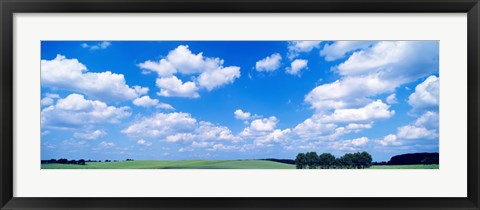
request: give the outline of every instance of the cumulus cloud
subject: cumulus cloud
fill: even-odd
[[[170,76],[172,77],[161,78],[157,78],[156,82],[156,86],[160,88],[160,92],[156,93],[160,96],[171,97],[178,97],[197,98],[201,96],[198,93],[198,88],[194,82],[186,82],[184,83],[179,79],[175,76]]]
[[[288,136],[291,132],[291,129],[287,128],[288,129],[276,129],[277,124],[278,120],[275,116],[271,116],[271,117],[260,119],[253,120],[248,127],[246,127],[243,131],[239,133],[239,137],[249,140],[253,140],[253,144],[248,148],[246,147],[242,150],[248,150],[252,149],[256,147],[261,147],[266,146],[274,142],[279,142],[282,140],[286,140]]]
[[[397,135],[399,138],[408,139],[414,139],[427,138],[431,139],[437,137],[437,134],[435,130],[429,130],[424,127],[419,127],[411,125],[408,125],[404,126],[400,127],[399,126]]]
[[[159,103],[160,102],[156,99],[152,99],[148,96],[144,96],[133,100],[133,104],[137,106],[147,107],[154,106],[158,105]]]
[[[329,147],[336,150],[347,151],[355,151],[359,150],[362,146],[366,145],[369,141],[370,140],[366,137],[362,137],[358,138],[350,140],[337,141],[331,142],[329,143]]]
[[[291,66],[286,68],[286,73],[294,75],[299,75],[299,74],[302,69],[306,69],[308,64],[308,60],[300,59],[295,59],[291,64]]]
[[[395,114],[395,110],[389,110],[390,106],[384,103],[379,99],[359,108],[343,109],[337,109],[330,113],[317,113],[303,122],[298,124],[293,130],[302,140],[328,140],[335,139],[345,134],[352,132],[358,132],[362,130],[372,128],[373,120],[382,120],[390,118]],[[343,127],[340,127],[339,124],[347,124]]]
[[[278,121],[276,117],[272,116],[272,117],[262,119],[258,119],[251,122],[250,128],[255,131],[270,131],[274,129],[275,128]]]
[[[260,72],[262,71],[269,72],[277,70],[280,67],[282,58],[280,54],[278,53],[276,53],[256,62],[256,70]]]
[[[369,47],[355,52],[344,62],[334,67],[334,69],[342,78],[333,82],[320,85],[316,87],[306,95],[305,101],[318,111],[322,111],[341,108],[346,108],[361,105],[370,99],[369,98],[384,93],[392,92],[401,85],[414,81],[438,71],[438,41],[385,41],[376,43]]]
[[[233,83],[236,79],[240,77],[240,67],[234,66],[223,67],[224,60],[217,58],[205,57],[202,52],[194,55],[187,45],[181,45],[169,52],[166,58],[162,58],[158,62],[149,60],[139,64],[137,66],[145,71],[152,71],[157,73],[160,78],[157,79],[157,86],[161,88],[159,95],[169,97],[184,97],[197,98],[200,96],[197,92],[199,88],[204,88],[209,91],[227,84]],[[200,75],[194,81],[182,82],[175,76],[175,74],[190,75]],[[172,88],[166,88],[164,83],[168,83],[184,89],[180,92],[176,91]]]
[[[320,55],[324,57],[326,61],[333,61],[342,58],[348,53],[357,50],[366,48],[373,44],[374,44],[374,42],[368,41],[337,41],[330,44],[326,44],[320,52]]]
[[[395,114],[395,110],[389,110],[390,106],[384,103],[380,100],[376,100],[367,105],[363,107],[354,109],[355,108],[349,109],[336,109],[332,114],[328,115],[322,115],[318,117],[324,122],[349,122],[368,121],[380,119],[387,119]]]
[[[195,139],[195,135],[191,133],[176,133],[171,135],[170,135],[166,137],[166,141],[169,142],[175,143],[176,142],[182,142],[180,141],[186,142],[193,141],[191,140]]]
[[[105,49],[109,47],[110,45],[111,47],[111,43],[106,41],[102,41],[104,42],[95,43],[97,44],[90,45],[86,43],[82,43],[81,45],[83,48],[87,48],[91,50],[96,50]]]
[[[321,41],[290,41],[292,42],[288,42],[288,55],[289,59],[292,59],[296,57],[301,53],[307,53],[311,51],[315,48],[319,48]]]
[[[386,98],[386,102],[389,104],[394,104],[398,102],[396,96],[396,94],[394,93],[390,95]]]
[[[152,142],[147,141],[143,139],[141,139],[137,141],[137,144],[145,146],[147,146],[147,147],[152,145]]]
[[[353,130],[357,130],[368,129],[372,128],[372,124],[374,124],[370,122],[370,123],[361,124],[357,123],[350,123],[345,127],[348,129]]]
[[[439,124],[439,119],[438,112],[428,111],[425,112],[425,113],[418,118],[417,119],[414,124],[416,126],[422,126],[427,128],[432,129],[438,128]]]
[[[245,120],[249,120],[251,116],[251,113],[249,112],[244,112],[240,109],[237,109],[234,113],[234,115],[236,119]]]
[[[408,139],[423,139],[421,138],[432,139],[438,137],[438,129],[439,121],[438,112],[427,111],[416,119],[414,123],[407,125],[399,127],[397,133],[397,138]]]
[[[54,104],[56,98],[57,99],[61,97],[57,94],[53,94],[47,93],[44,98],[41,99],[41,105],[44,106],[49,106],[53,104]]]
[[[44,108],[41,112],[41,123],[46,126],[53,127],[75,127],[92,124],[113,123],[118,123],[123,119],[129,117],[131,114],[129,107],[119,107],[109,106],[105,103],[97,100],[94,101],[85,99],[83,95],[75,94],[71,94],[65,98],[57,100],[56,104]]]
[[[399,141],[397,139],[396,135],[390,134],[386,136],[383,139],[377,140],[378,143],[383,146],[398,146],[403,144]]]
[[[439,78],[435,76],[429,76],[426,80],[416,86],[415,91],[415,92],[410,95],[408,101],[409,104],[415,109],[421,109],[425,108],[438,107],[439,99]]]
[[[148,87],[134,86],[133,87],[138,96],[146,95],[148,93],[149,89]]]
[[[160,103],[155,107],[158,109],[173,110],[175,110],[175,108],[169,104],[165,103]]]
[[[94,99],[97,99],[105,101],[124,101],[133,99],[137,97],[137,91],[127,85],[123,74],[117,74],[109,71],[103,72],[89,72],[84,64],[80,63],[77,59],[68,59],[64,56],[58,55],[52,60],[41,60],[41,78],[42,86],[72,91],[84,94]]]
[[[205,141],[230,141],[235,142],[240,140],[240,138],[232,134],[231,130],[227,127],[213,124],[213,123],[202,121],[199,122],[188,113],[183,113],[175,112],[173,113],[158,113],[153,116],[140,119],[123,130],[121,132],[130,136],[164,138],[168,142],[190,142],[194,140]]]
[[[157,73],[158,75],[162,77],[166,77],[171,76],[177,72],[177,69],[169,62],[165,59],[161,59],[159,62],[151,61],[149,60],[142,63],[138,64],[138,68],[139,67],[147,72],[149,71],[153,71]]]
[[[84,132],[75,132],[74,135],[75,138],[85,139],[92,140],[97,139],[97,138],[105,136],[107,133],[105,131],[101,130],[94,130],[96,131]]]
[[[145,117],[140,119],[133,123],[129,126],[121,131],[123,133],[132,136],[155,137],[164,137],[176,133],[182,133],[192,131],[196,126],[197,120],[193,118],[187,113],[175,112],[173,113],[157,113],[150,117]]]
[[[210,71],[203,72],[198,78],[198,83],[200,87],[203,87],[210,91],[213,89],[224,85],[233,83],[235,79],[236,79],[240,77],[240,67],[232,66],[234,67],[227,67]]]

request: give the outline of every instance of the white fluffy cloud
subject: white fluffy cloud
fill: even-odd
[[[398,132],[397,135],[399,138],[408,139],[414,139],[427,138],[431,139],[437,137],[437,134],[435,130],[429,130],[424,127],[419,127],[411,125],[408,125],[398,128]]]
[[[43,99],[41,99],[41,105],[44,106],[49,106],[53,104],[54,104],[55,100],[56,99],[60,98],[58,94],[51,94],[47,93]]]
[[[223,60],[216,58],[203,57],[203,52],[196,54],[192,53],[188,45],[179,45],[178,47],[170,51],[166,57],[157,62],[149,60],[142,63],[138,64],[139,67],[145,70],[157,72],[158,75],[163,77],[166,76],[170,76],[178,72],[185,75],[194,74],[200,73],[205,71],[218,69],[223,63]]]
[[[438,128],[439,124],[439,117],[437,112],[429,111],[426,112],[418,118],[417,119],[414,124],[416,126],[420,126],[425,127],[429,129],[433,129]]]
[[[158,113],[150,117],[145,117],[138,120],[120,132],[132,136],[157,137],[164,137],[172,134],[179,133],[183,133],[192,131],[196,126],[197,120],[191,117],[188,113],[175,112],[166,114],[164,113]]]
[[[353,130],[357,130],[368,129],[372,128],[372,124],[374,123],[367,123],[363,124],[359,123],[350,123],[345,127],[348,129]]]
[[[148,96],[144,96],[133,100],[133,104],[137,106],[147,107],[154,106],[158,105],[159,103],[160,102],[156,99],[152,99]]]
[[[156,86],[160,88],[160,92],[156,93],[160,96],[171,97],[180,97],[197,98],[201,96],[198,93],[198,88],[194,82],[186,82],[184,83],[179,79],[175,76],[170,76],[172,77],[161,78],[157,78],[156,82]]]
[[[422,115],[418,118],[416,120],[413,124],[402,126],[398,128],[397,137],[403,139],[423,139],[421,138],[432,139],[438,137],[438,132],[439,118],[437,112],[427,111]]]
[[[78,138],[92,140],[97,139],[97,138],[105,136],[107,133],[105,131],[101,130],[94,130],[96,131],[84,132],[75,132],[74,135],[75,138]]]
[[[201,140],[220,140],[231,141],[235,142],[240,140],[238,136],[233,135],[231,131],[228,127],[223,126],[215,125],[213,123],[201,121],[198,126],[199,127],[195,129],[194,133],[195,133],[197,138]]]
[[[105,101],[121,101],[133,99],[137,97],[137,92],[126,84],[124,76],[125,75],[113,73],[109,71],[103,72],[88,72],[86,66],[81,63],[76,59],[68,59],[64,56],[58,55],[52,60],[41,60],[41,78],[42,86],[67,90],[82,93],[94,99],[97,99]]]
[[[291,66],[286,68],[286,73],[294,75],[299,75],[299,74],[302,69],[306,69],[308,64],[308,60],[300,59],[295,59],[291,64]]]
[[[159,102],[158,99],[153,99],[148,96],[143,96],[139,98],[136,98],[133,102],[134,105],[144,107],[150,107],[154,106],[159,109],[174,110],[174,109],[170,104],[164,103]]]
[[[358,132],[362,130],[372,128],[373,120],[378,120],[387,119],[394,115],[395,111],[389,109],[389,105],[385,104],[379,99],[359,108],[345,109],[337,109],[330,113],[318,113],[307,119],[303,122],[297,125],[293,130],[297,136],[304,140],[322,140],[335,139],[345,134],[352,132]],[[339,124],[346,124],[346,126],[340,128]]]
[[[311,51],[315,48],[319,48],[321,41],[292,41],[288,43],[288,56],[291,60],[292,59],[298,56],[299,54],[304,52],[307,53]]]
[[[321,111],[333,109],[347,108],[362,105],[368,102],[367,96],[373,96],[379,93],[393,91],[395,87],[393,86],[387,81],[380,79],[378,75],[366,75],[368,76],[356,77],[349,77],[330,83],[318,86],[308,93],[305,97],[305,101],[311,104],[312,108]]]
[[[240,109],[237,109],[234,113],[234,115],[236,119],[245,120],[249,120],[251,116],[251,113],[249,112],[244,112]]]
[[[342,77],[335,82],[319,85],[306,95],[305,101],[311,104],[313,108],[319,111],[357,106],[368,101],[368,97],[372,97],[384,93],[392,92],[398,87],[403,84],[414,81],[438,71],[438,42],[434,41],[399,41],[397,42],[389,41],[375,43],[370,47],[353,53],[347,60],[334,68]]]
[[[82,43],[81,45],[83,48],[87,48],[91,50],[96,50],[105,49],[109,47],[110,45],[111,47],[111,43],[106,41],[105,41],[92,45],[90,45],[86,43]]]
[[[175,110],[175,108],[169,104],[165,103],[160,103],[155,107],[159,109],[171,110]]]
[[[143,139],[141,139],[137,141],[137,144],[145,146],[147,146],[147,147],[152,145],[152,142],[147,141]]]
[[[329,143],[329,147],[333,148],[332,149],[344,151],[355,151],[359,150],[362,146],[366,145],[369,141],[370,140],[366,137],[362,137],[358,138],[350,140],[336,141]]]
[[[418,109],[434,107],[438,107],[439,99],[439,78],[435,76],[429,76],[426,80],[416,86],[415,91],[415,92],[410,95],[408,101],[408,102],[414,109]]]
[[[250,127],[253,131],[271,131],[275,128],[278,121],[276,117],[272,116],[272,117],[261,119],[257,119],[252,121]]]
[[[394,115],[395,111],[389,109],[390,106],[384,103],[380,100],[377,100],[370,103],[363,107],[354,109],[355,108],[349,109],[336,109],[332,114],[328,115],[320,115],[319,118],[324,122],[351,122],[366,121],[370,121],[380,119],[387,119]]]
[[[129,107],[119,107],[109,106],[105,103],[97,100],[94,101],[85,99],[83,95],[75,94],[71,94],[63,99],[58,100],[55,105],[48,106],[41,111],[41,119],[42,125],[53,127],[74,127],[91,124],[112,123],[119,123],[121,119],[127,118],[131,115]]]
[[[250,149],[257,147],[261,147],[266,146],[274,142],[279,142],[288,138],[286,137],[291,133],[291,129],[276,129],[276,126],[279,120],[275,116],[271,116],[271,117],[260,119],[253,120],[248,127],[246,127],[243,131],[239,133],[239,137],[249,140],[253,140],[253,144]],[[244,151],[247,148],[243,148]]]
[[[269,72],[274,71],[280,67],[282,58],[280,54],[278,53],[276,53],[256,62],[256,70],[260,72],[263,71]]]
[[[194,55],[187,45],[181,45],[168,53],[166,57],[157,62],[149,60],[137,65],[145,71],[153,71],[157,73],[160,78],[157,79],[157,86],[161,89],[158,95],[169,97],[182,97],[197,98],[200,96],[197,92],[199,88],[204,88],[209,91],[227,84],[233,83],[236,79],[240,77],[240,67],[234,66],[223,67],[224,60],[217,58],[204,57],[202,52]],[[189,81],[184,83],[174,75],[178,73],[184,75],[200,75],[193,81]],[[180,87],[180,90],[175,89]]]
[[[375,42],[365,41],[337,41],[331,44],[326,44],[320,52],[320,56],[324,56],[326,61],[333,61],[342,58],[349,52],[351,52],[357,50],[366,48],[373,44]]]
[[[159,62],[151,61],[149,60],[142,63],[138,64],[138,68],[139,67],[147,72],[149,71],[153,71],[157,73],[158,75],[162,77],[166,77],[171,76],[177,72],[177,69],[169,62],[165,59],[161,59]]]
[[[134,86],[133,87],[138,96],[146,95],[148,93],[149,89],[148,87]]]
[[[386,136],[383,139],[377,140],[378,143],[383,146],[388,146],[392,145],[393,146],[398,146],[403,144],[399,141],[397,139],[396,135],[390,134]]]
[[[164,113],[158,113],[153,116],[141,119],[131,125],[120,132],[131,136],[163,138],[166,140],[165,141],[173,143],[178,142],[190,142],[195,140],[202,141],[228,141],[235,142],[241,140],[240,138],[232,134],[230,128],[203,121],[198,122],[187,113],[175,113],[166,114]]]
[[[396,94],[394,93],[390,95],[386,98],[386,102],[389,104],[393,104],[397,103],[397,101]]]
[[[240,68],[235,66],[230,66],[232,67],[227,67],[204,72],[198,77],[198,83],[200,87],[203,87],[210,91],[215,88],[219,87],[226,84],[230,84],[234,82],[234,80],[240,77]]]

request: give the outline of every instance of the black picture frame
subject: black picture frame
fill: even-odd
[[[0,59],[1,69],[0,100],[1,136],[0,153],[1,157],[0,174],[0,209],[252,209],[294,209],[298,210],[307,209],[480,209],[479,198],[479,131],[479,72],[479,19],[480,7],[479,0],[335,0],[213,0],[52,0],[0,0],[1,20],[1,54]],[[204,13],[248,13],[253,12],[278,13],[282,12],[295,13],[430,13],[467,13],[468,23],[468,158],[467,197],[463,198],[345,198],[191,198],[38,198],[13,197],[13,111],[15,107],[13,99],[13,15],[16,13]]]

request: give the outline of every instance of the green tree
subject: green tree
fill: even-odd
[[[357,152],[353,154],[353,165],[352,165],[354,168],[361,169],[370,167],[372,163],[372,158],[370,154],[366,152]]]
[[[368,153],[364,151],[365,152],[360,153],[361,157],[362,163],[363,168],[369,168],[372,164],[372,156]]]
[[[307,164],[310,169],[315,169],[318,165],[319,161],[318,156],[316,152],[307,152],[306,155],[307,160]]]
[[[339,158],[337,162],[338,162],[338,167],[341,168],[353,168],[354,164],[354,155],[350,153],[347,153],[343,155],[343,156]]]
[[[302,169],[306,168],[306,167],[308,164],[308,162],[305,154],[304,153],[301,153],[297,154],[295,161],[296,168],[298,169]]]
[[[439,163],[439,159],[436,157],[427,157],[421,160],[422,165],[423,164],[437,164]]]
[[[329,153],[322,153],[318,158],[318,164],[322,169],[326,169],[330,168],[334,166],[336,161],[335,156]]]

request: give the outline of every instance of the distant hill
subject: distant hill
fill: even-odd
[[[439,153],[412,153],[408,154],[405,154],[393,156],[387,163],[389,165],[402,165],[423,164],[438,164],[439,162]]]

